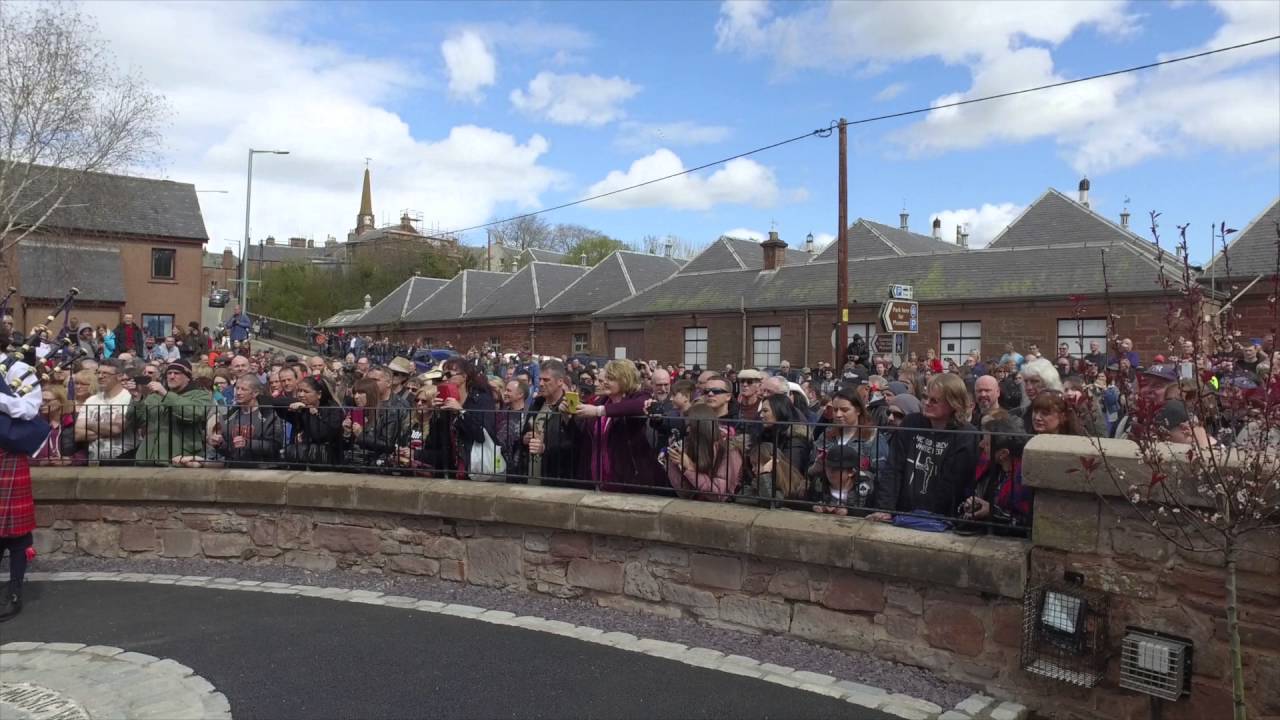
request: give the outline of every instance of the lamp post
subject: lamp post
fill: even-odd
[[[240,268],[240,296],[241,312],[247,315],[248,311],[248,298],[247,293],[248,275],[248,250],[250,243],[250,213],[254,154],[267,154],[286,155],[290,152],[286,150],[257,150],[250,148],[248,152],[245,229]]]

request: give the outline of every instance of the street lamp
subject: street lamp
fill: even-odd
[[[241,312],[247,315],[248,309],[247,282],[248,252],[250,241],[250,214],[254,154],[267,154],[286,155],[290,152],[286,150],[257,150],[250,148],[248,154],[245,229],[244,240],[240,265],[241,269],[240,296]]]

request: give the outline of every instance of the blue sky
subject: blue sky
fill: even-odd
[[[945,3],[536,3],[88,4],[117,58],[152,81],[174,108],[158,174],[228,193],[200,195],[214,250],[242,233],[246,148],[289,148],[290,156],[260,158],[255,166],[253,235],[345,237],[358,207],[360,173],[370,156],[376,215],[388,223],[410,208],[431,226],[450,230],[556,204],[728,156],[829,124],[1096,73],[1280,33],[1280,3]],[[895,224],[904,202],[914,230],[927,233],[932,217],[941,216],[946,239],[964,222],[977,243],[986,242],[1050,185],[1072,194],[1083,173],[1091,177],[1093,208],[1115,219],[1128,197],[1135,224],[1157,209],[1167,230],[1190,221],[1194,260],[1207,260],[1209,224],[1222,220],[1241,228],[1280,193],[1280,41],[1207,60],[962,109],[858,126],[850,130],[850,214]],[[549,214],[546,220],[587,225],[629,242],[673,234],[699,247],[723,233],[766,233],[773,225],[794,246],[809,232],[828,240],[836,225],[836,139],[808,139],[676,181]],[[483,231],[465,237],[483,245]]]

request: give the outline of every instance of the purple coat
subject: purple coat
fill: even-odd
[[[605,398],[598,398],[596,404],[605,406],[605,415],[601,418],[588,418],[582,421],[592,444],[583,452],[581,477],[588,478],[601,490],[638,492],[638,488],[624,486],[669,486],[656,454],[646,435],[647,419],[643,406],[650,396],[642,391],[637,391],[614,403]],[[602,432],[610,469],[607,480],[604,473],[595,465],[602,456],[598,451]]]

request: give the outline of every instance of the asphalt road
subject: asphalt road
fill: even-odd
[[[176,660],[193,668],[229,698],[236,719],[255,718],[842,718],[852,720],[891,720],[888,715],[804,691],[554,635],[431,613],[305,597],[148,584],[104,582],[29,582],[24,614],[0,627],[0,641],[74,642],[109,645]]]

